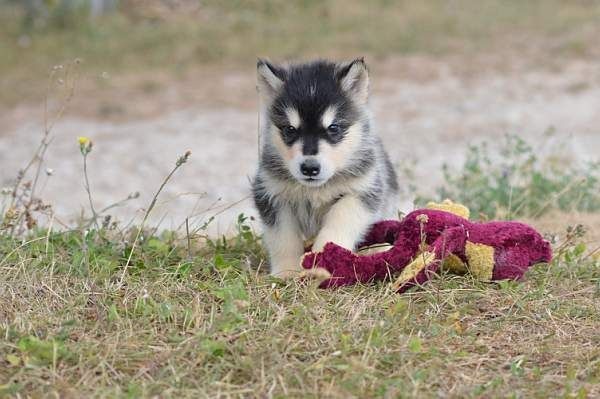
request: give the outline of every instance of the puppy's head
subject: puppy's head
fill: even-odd
[[[348,165],[360,145],[361,138],[367,129],[366,122],[369,79],[366,65],[361,58],[350,62],[337,64],[321,61],[284,67],[261,60],[258,61],[258,86],[262,112],[266,117],[264,124],[268,141],[283,161],[291,176],[303,185],[317,187],[324,184],[338,171]]]

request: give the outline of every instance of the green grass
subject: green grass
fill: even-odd
[[[0,397],[152,397],[254,396],[259,397],[596,397],[600,395],[600,262],[596,245],[588,243],[580,227],[571,228],[554,241],[556,256],[551,265],[534,267],[522,283],[485,284],[466,277],[442,275],[423,288],[398,296],[384,283],[321,291],[308,282],[284,282],[268,276],[264,250],[248,219],[242,216],[237,220],[238,233],[232,237],[205,237],[201,228],[189,238],[180,232],[155,233],[148,225],[139,236],[136,228],[121,231],[116,225],[55,231],[35,226],[24,235],[13,235],[0,222]],[[598,7],[585,2],[527,1],[452,2],[380,2],[375,5],[359,2],[246,2],[242,13],[238,3],[207,2],[211,17],[201,23],[179,16],[176,22],[141,19],[133,27],[124,15],[114,15],[93,24],[74,22],[22,32],[12,11],[1,14],[0,45],[3,92],[21,93],[10,89],[65,58],[84,58],[84,74],[112,71],[131,72],[143,64],[149,71],[170,68],[176,72],[197,64],[246,62],[256,54],[279,57],[360,53],[375,55],[454,51],[460,42],[460,51],[475,51],[504,39],[506,33],[575,38],[598,19]],[[598,171],[595,166],[559,168],[543,164],[527,144],[511,137],[502,152],[496,154],[483,147],[473,147],[461,172],[446,171],[446,184],[438,193],[468,204],[476,214],[505,217],[538,216],[551,209],[598,211]],[[30,47],[22,48],[15,44],[24,32],[31,37]],[[328,21],[326,25],[309,29],[317,19]],[[573,187],[570,183],[584,177],[588,180]],[[122,285],[119,281],[126,264],[128,268]]]
[[[552,265],[533,268],[524,283],[488,284],[444,274],[423,289],[397,296],[384,283],[336,290],[320,290],[307,283],[285,283],[264,274],[264,254],[246,219],[240,218],[238,236],[206,241],[195,239],[191,248],[175,235],[145,236],[134,255],[124,286],[119,286],[117,277],[129,254],[134,234],[112,230],[59,232],[37,231],[22,241],[5,235],[0,238],[0,395],[42,396],[145,397],[160,395],[175,397],[231,396],[320,397],[402,397],[425,396],[485,397],[589,397],[600,395],[600,261],[588,255],[579,231],[573,231],[555,246],[558,255]]]
[[[552,211],[592,213],[600,211],[600,162],[576,163],[562,155],[559,149],[549,154],[539,155],[534,146],[516,135],[506,135],[499,145],[490,146],[486,143],[470,146],[467,152],[465,161],[461,170],[455,171],[444,165],[443,169],[444,181],[436,190],[436,197],[417,195],[416,204],[423,205],[432,199],[439,201],[448,198],[468,205],[473,214],[481,218],[498,218],[502,219],[523,218],[537,218]],[[412,190],[418,192],[418,187],[413,183]]]
[[[440,275],[423,287],[400,295],[393,292],[387,282],[321,291],[310,281],[283,281],[267,276],[266,256],[251,220],[241,214],[237,221],[237,233],[230,237],[210,237],[205,234],[206,224],[177,232],[158,232],[147,224],[122,230],[108,218],[95,229],[93,220],[83,218],[81,227],[57,231],[32,223],[48,209],[39,207],[28,179],[36,172],[29,171],[20,182],[15,201],[8,190],[0,221],[0,396],[19,397],[247,397],[574,397],[583,398],[600,396],[600,246],[589,241],[582,226],[569,227],[564,234],[551,235],[555,254],[552,264],[533,267],[522,282],[483,283],[466,276]],[[500,184],[495,168],[484,162],[485,167],[467,167],[477,183],[465,202],[477,206],[480,195],[488,201],[501,200],[514,185]],[[521,164],[519,158],[529,159],[526,143],[512,138],[500,161],[520,173],[538,170],[539,158]],[[556,176],[539,173],[546,196],[565,195],[563,188],[553,183]],[[84,158],[93,144],[82,138],[80,148]],[[172,173],[187,161],[188,153],[178,159]],[[447,172],[449,181],[462,184],[462,178]],[[578,187],[579,197],[588,195]],[[527,184],[522,192],[531,195]]]

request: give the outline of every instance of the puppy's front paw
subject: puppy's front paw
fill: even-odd
[[[334,243],[340,247],[344,247],[344,245],[341,245],[336,242],[332,240],[321,236],[322,237],[317,237],[317,238],[313,244],[311,250],[312,252],[317,253],[322,252],[327,244],[330,243]]]
[[[358,257],[349,250],[332,243],[328,243],[325,247],[323,251],[318,253],[310,252],[304,255],[302,259],[302,266],[307,270],[307,275],[314,274],[320,277],[325,278],[319,286],[323,288],[354,284],[357,280],[357,275],[355,267]]]
[[[271,275],[278,278],[285,280],[289,280],[297,278],[299,278],[302,270],[295,266],[296,267],[278,268],[276,269],[271,271]]]
[[[307,279],[314,280],[319,284],[326,280],[330,279],[333,276],[327,270],[323,268],[318,267],[316,268],[307,269],[300,273],[301,277]]]
[[[348,238],[336,237],[332,234],[321,233],[315,240],[315,242],[313,243],[311,251],[314,252],[322,252],[327,245],[328,244],[335,244],[336,246],[344,248],[350,251],[354,249],[355,244],[354,240]]]

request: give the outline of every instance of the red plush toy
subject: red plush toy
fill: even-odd
[[[329,242],[320,253],[308,252],[301,261],[307,275],[321,276],[326,279],[319,286],[323,288],[349,285],[359,282],[364,283],[386,279],[399,273],[393,287],[400,293],[413,286],[425,283],[442,267],[458,272],[470,272],[474,277],[484,280],[520,279],[530,266],[543,262],[550,262],[552,255],[550,246],[535,229],[522,223],[497,221],[483,223],[469,222],[467,207],[446,200],[441,204],[430,203],[427,209],[413,211],[400,221],[390,220],[375,224],[360,247],[367,247],[355,253]]]

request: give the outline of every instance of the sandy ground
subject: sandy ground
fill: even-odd
[[[189,149],[193,153],[189,163],[180,170],[166,188],[153,215],[153,222],[165,228],[177,228],[189,216],[193,225],[199,225],[212,215],[218,214],[217,221],[211,225],[211,232],[228,233],[238,212],[255,215],[249,196],[249,179],[255,170],[257,157],[255,76],[253,68],[202,75],[164,86],[142,85],[143,89],[131,91],[119,84],[118,77],[98,99],[88,92],[75,99],[74,106],[55,127],[46,165],[54,174],[43,182],[43,198],[54,205],[58,217],[65,221],[73,220],[88,204],[83,186],[82,161],[76,140],[77,136],[89,136],[95,146],[88,162],[95,207],[101,208],[136,191],[141,193],[140,198],[115,211],[115,215],[126,221],[148,204],[153,194],[180,154]],[[383,139],[395,164],[400,168],[414,166],[417,180],[425,192],[441,181],[441,164],[460,166],[468,144],[488,140],[493,146],[504,133],[518,134],[531,141],[540,140],[542,153],[559,147],[562,154],[577,160],[598,160],[600,156],[600,61],[566,61],[550,68],[542,64],[533,68],[467,67],[471,60],[449,61],[414,57],[381,62],[372,68],[372,103],[376,129]],[[41,136],[43,114],[41,106],[21,105],[0,114],[3,130],[0,134],[0,185],[6,186],[30,157]],[[412,206],[408,195],[400,206],[406,211]],[[550,127],[556,133],[551,137],[544,135]]]

